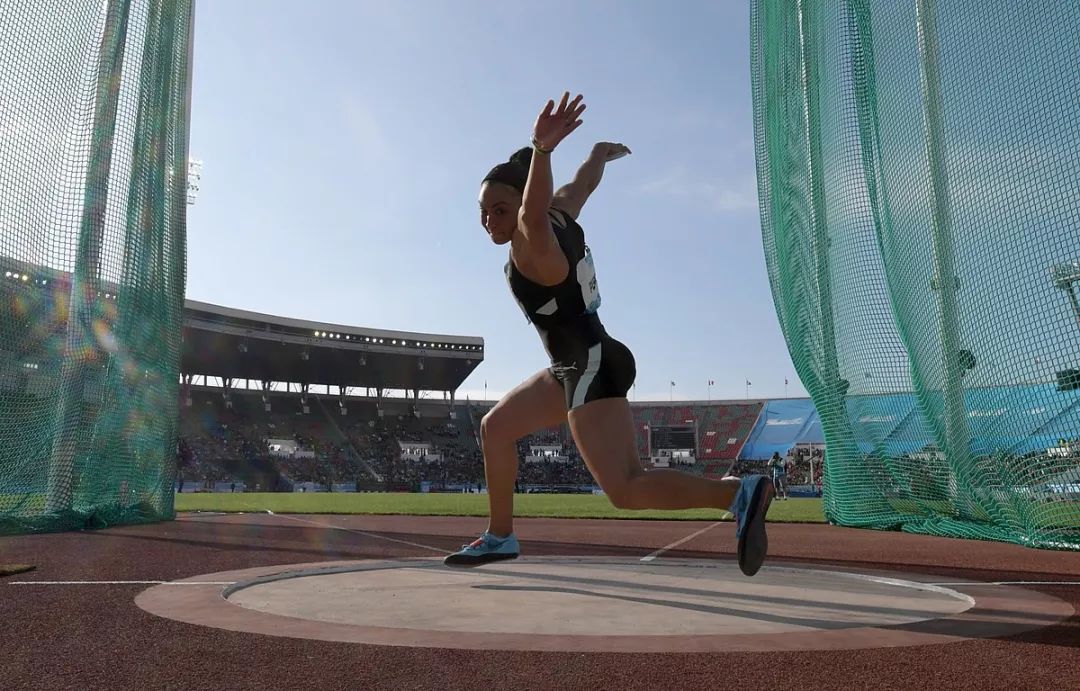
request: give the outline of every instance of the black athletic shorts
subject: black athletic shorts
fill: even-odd
[[[580,322],[547,330],[543,339],[551,359],[550,371],[563,386],[568,410],[573,409],[592,401],[607,398],[625,398],[636,378],[636,364],[632,353],[625,345],[608,335],[595,315],[589,315]]]

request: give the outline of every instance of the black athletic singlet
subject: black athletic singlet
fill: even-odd
[[[511,260],[506,263],[505,272],[511,291],[528,320],[535,326],[551,361],[551,372],[563,385],[568,409],[573,409],[593,400],[626,396],[636,376],[636,365],[632,354],[627,347],[607,334],[597,314],[601,301],[592,257],[580,225],[562,210],[552,208],[549,212],[552,228],[569,265],[567,279],[554,286],[542,286],[523,276]]]

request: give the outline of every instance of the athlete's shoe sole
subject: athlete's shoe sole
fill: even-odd
[[[767,512],[775,493],[772,483],[762,478],[754,489],[746,515],[747,523],[742,528],[737,547],[738,563],[741,571],[747,576],[753,576],[759,571],[765,559],[768,549],[768,541],[765,522]]]
[[[457,553],[449,554],[443,561],[444,565],[457,568],[471,568],[501,561],[516,559],[520,555],[517,553],[496,553],[495,552],[478,555],[472,555]]]

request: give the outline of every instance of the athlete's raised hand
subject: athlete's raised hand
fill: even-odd
[[[603,142],[598,142],[594,147],[593,151],[597,154],[606,162],[612,161],[632,153],[630,149],[625,145],[621,143]]]
[[[564,93],[557,109],[553,100],[549,100],[544,109],[537,118],[533,130],[533,144],[544,152],[549,152],[555,149],[559,143],[582,123],[580,116],[586,107],[580,94],[568,103],[569,91]]]

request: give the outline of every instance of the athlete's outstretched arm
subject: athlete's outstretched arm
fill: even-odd
[[[576,219],[588,198],[599,185],[605,169],[606,163],[631,153],[628,147],[620,143],[600,142],[595,145],[587,159],[579,168],[572,181],[555,192],[551,204],[561,209]]]
[[[568,104],[569,93],[565,92],[557,109],[553,101],[549,101],[535,122],[532,137],[534,149],[519,216],[519,226],[531,248],[540,255],[559,249],[553,234],[548,217],[553,195],[553,185],[550,155],[562,140],[581,124],[579,117],[585,108],[580,94]]]

